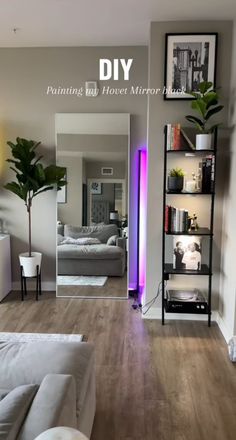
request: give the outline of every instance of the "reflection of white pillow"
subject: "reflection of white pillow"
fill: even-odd
[[[64,236],[60,234],[57,234],[57,244],[60,245],[64,239]]]
[[[90,237],[83,237],[75,239],[70,237],[66,237],[61,243],[62,244],[71,244],[84,245],[88,245],[101,244],[100,240],[96,238]]]
[[[116,242],[118,237],[118,235],[114,235],[110,237],[109,237],[107,241],[107,245],[109,245],[116,246]]]

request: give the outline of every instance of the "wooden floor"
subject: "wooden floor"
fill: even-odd
[[[95,343],[97,363],[97,411],[91,440],[236,440],[236,366],[231,363],[228,358],[226,345],[216,324],[209,329],[204,322],[177,322],[173,321],[162,327],[159,321],[144,321],[138,312],[132,310],[130,301],[101,300],[57,299],[51,294],[44,294],[43,299],[37,303],[29,298],[23,303],[11,296],[0,306],[0,331],[82,333]]]
[[[65,296],[70,297],[100,297],[113,298],[118,297],[123,298],[127,298],[127,273],[125,273],[123,277],[109,277],[104,285],[100,287],[96,286],[76,286],[70,285],[66,286],[62,285],[58,285],[57,290],[57,294],[60,298]]]

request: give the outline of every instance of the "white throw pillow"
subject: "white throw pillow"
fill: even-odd
[[[118,235],[114,235],[110,237],[109,237],[107,241],[107,245],[109,245],[116,246],[116,242],[118,237]]]
[[[101,244],[100,240],[96,238],[90,237],[83,237],[75,239],[70,237],[66,237],[60,244],[69,244],[84,245],[88,245]]]

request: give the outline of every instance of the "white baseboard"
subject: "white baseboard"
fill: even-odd
[[[167,315],[166,315],[165,319],[168,320],[188,320],[203,321],[207,321],[208,317],[207,315],[187,314],[176,314],[172,313]],[[218,311],[212,311],[212,321],[213,321],[217,323],[222,334],[227,343],[232,336],[225,323]],[[144,315],[143,313],[142,318],[144,319],[161,319],[161,308],[159,307],[153,307]]]
[[[227,343],[228,343],[231,338],[233,335],[230,331],[227,325],[222,317],[218,311],[217,323],[220,329],[223,336]]]
[[[42,291],[56,291],[56,282],[49,281],[47,282],[42,282]],[[36,280],[32,281],[27,280],[27,288],[30,290],[35,290],[36,284]],[[12,285],[12,289],[13,291],[20,290],[21,288],[20,282],[13,282]]]

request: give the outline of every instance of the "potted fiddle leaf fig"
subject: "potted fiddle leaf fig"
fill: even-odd
[[[204,81],[198,84],[198,91],[189,93],[195,98],[191,103],[191,108],[197,112],[198,116],[187,115],[186,118],[189,122],[193,123],[199,132],[196,136],[196,149],[199,150],[212,149],[212,134],[221,123],[217,123],[210,126],[210,120],[214,115],[222,110],[224,106],[219,104],[219,97],[217,91],[213,87],[213,82]]]
[[[184,171],[180,168],[174,168],[169,171],[169,173],[167,183],[168,191],[171,192],[181,192],[183,188],[184,180]]]
[[[44,166],[41,162],[42,156],[37,156],[36,151],[41,142],[38,142],[17,137],[15,143],[9,141],[7,143],[11,149],[12,158],[6,160],[11,164],[11,168],[15,174],[15,181],[10,182],[5,185],[5,188],[15,194],[24,202],[28,216],[28,252],[21,253],[19,256],[20,264],[23,268],[23,276],[30,277],[36,276],[38,266],[40,272],[42,255],[40,252],[32,252],[32,234],[31,229],[32,221],[32,204],[34,199],[39,195],[50,190],[56,189],[59,190],[67,183],[64,179],[66,169],[55,165]]]

